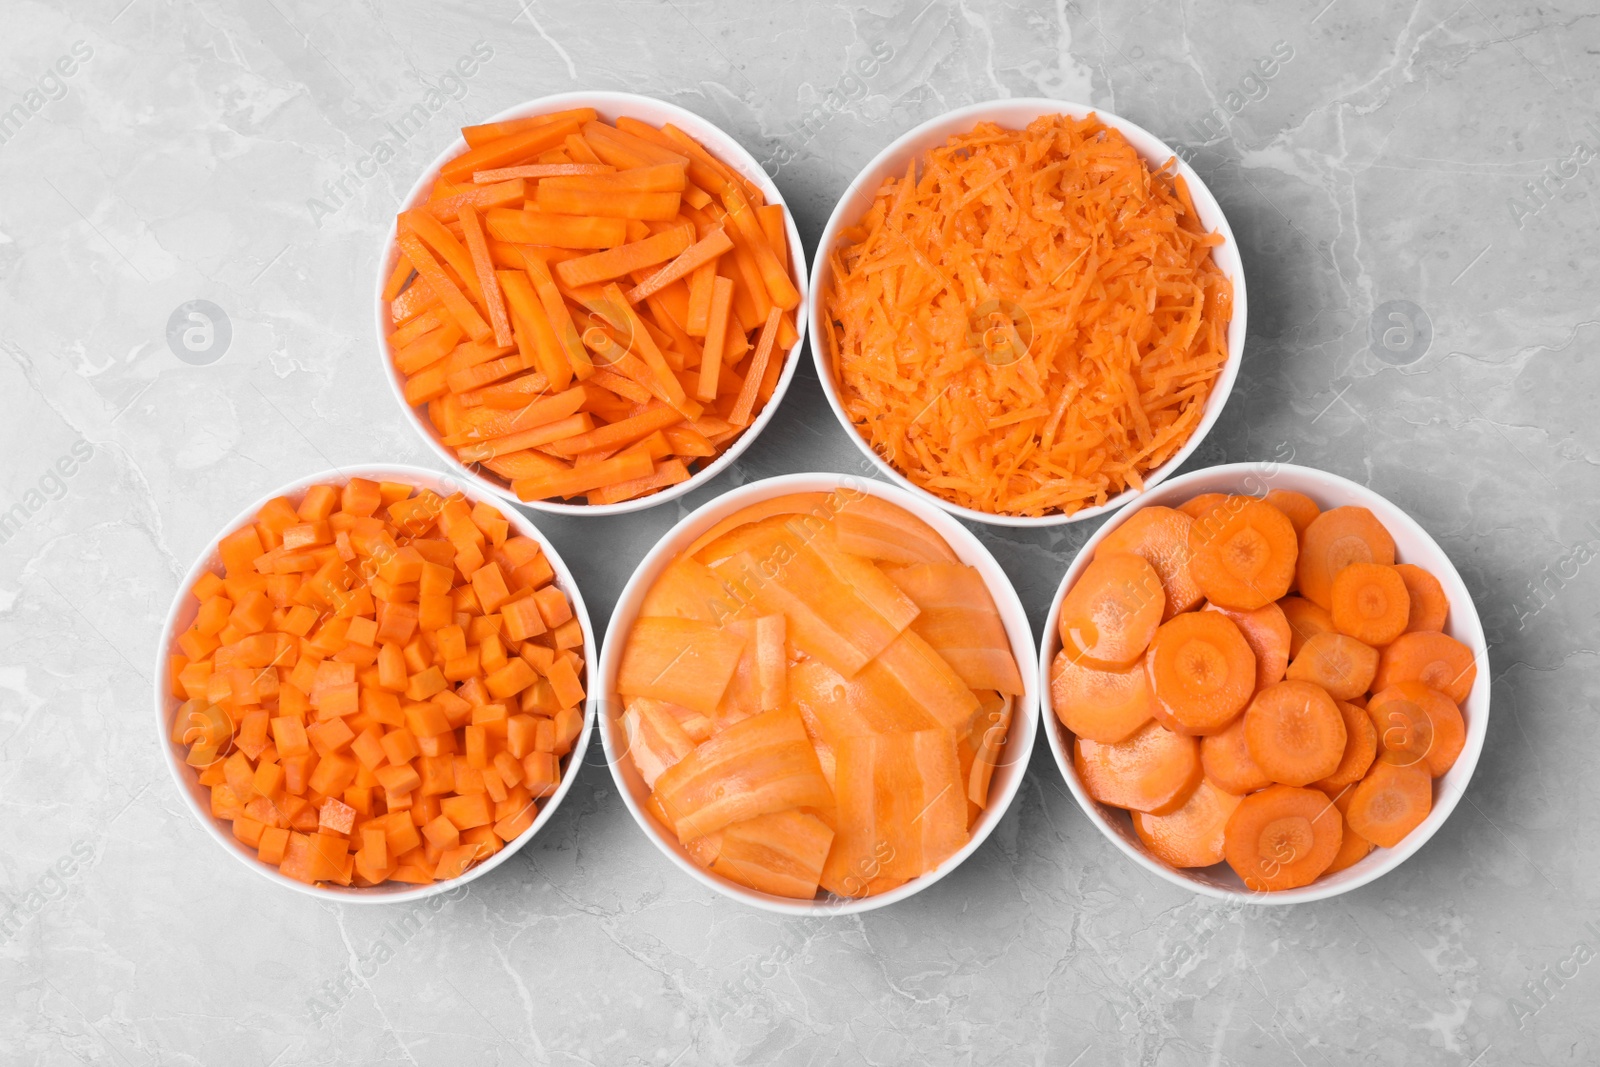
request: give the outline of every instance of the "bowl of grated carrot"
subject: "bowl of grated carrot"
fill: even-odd
[[[236,516],[190,567],[168,614],[158,652],[155,709],[163,753],[182,799],[208,834],[248,868],[282,886],[339,903],[399,903],[454,890],[504,863],[546,824],[569,791],[593,725],[595,700],[586,691],[598,656],[590,620],[576,582],[551,543],[519,511],[499,508],[458,478],[406,465],[367,465],[316,474],[279,488]]]
[[[1469,783],[1487,735],[1490,689],[1486,637],[1469,591],[1444,551],[1418,523],[1393,503],[1364,486],[1320,470],[1270,463],[1236,463],[1193,472],[1166,481],[1109,521],[1085,544],[1064,577],[1047,617],[1040,670],[1042,725],[1061,773],[1089,819],[1115,846],[1145,870],[1205,896],[1277,904],[1320,900],[1354,890],[1388,873],[1418,851],[1449,817]]]
[[[743,146],[711,122],[670,103],[623,92],[577,92],[534,99],[464,129],[411,188],[379,254],[375,330],[385,375],[407,419],[437,454],[479,489],[538,510],[585,515],[628,513],[676,498],[729,466],[767,425],[790,384],[809,315],[806,263],[797,228],[777,188]]]
[[[1242,360],[1248,310],[1241,256],[1222,209],[1196,173],[1157,137],[1125,119],[1081,105],[1046,99],[1017,99],[974,104],[922,124],[895,140],[863,169],[839,200],[818,244],[813,265],[812,349],[823,391],[851,439],[888,478],[968,520],[1019,527],[1049,526],[1102,515],[1164,480],[1194,451],[1221,413]]]
[[[617,601],[597,683],[605,687],[599,729],[613,777],[635,821],[668,860],[709,889],[756,908],[789,915],[852,915],[904,900],[948,874],[978,849],[1004,816],[1021,785],[1038,728],[1032,631],[1014,588],[988,551],[962,524],[924,500],[880,481],[830,474],[795,474],[742,485],[685,516],[642,560]]]

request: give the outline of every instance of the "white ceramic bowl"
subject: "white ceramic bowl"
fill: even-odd
[[[330,470],[296,480],[261,497],[226,524],[185,575],[162,630],[155,668],[155,721],[166,762],[184,802],[207,833],[232,856],[269,881],[317,898],[342,903],[404,903],[457,889],[501,865],[527,843],[548,822],[571,787],[590,736],[595,715],[596,642],[587,610],[574,578],[552,544],[521,513],[512,508],[500,508],[516,534],[538,540],[555,573],[554,584],[567,595],[584,634],[585,684],[588,690],[583,724],[556,791],[546,800],[530,828],[490,858],[457,878],[419,887],[393,883],[368,888],[305,884],[256,859],[255,851],[235,839],[230,825],[211,816],[208,790],[198,784],[198,773],[184,762],[184,748],[170,740],[172,714],[180,702],[172,696],[168,657],[176,638],[191,626],[200,606],[190,591],[204,572],[221,569],[217,546],[222,536],[246,525],[271,498],[285,496],[294,499],[313,484],[341,484],[354,477],[401,482],[428,488],[446,496],[459,491],[475,502],[487,496],[451,476],[413,466],[372,464]]]
[[[913,128],[888,145],[858,175],[838,201],[814,253],[813,276],[817,297],[811,304],[812,354],[824,393],[849,438],[884,475],[898,485],[941,508],[970,521],[1014,527],[1048,527],[1088,519],[1119,508],[1140,494],[1131,488],[1099,506],[1082,509],[1072,515],[1056,514],[1034,517],[995,514],[956,505],[914,484],[884,459],[863,438],[844,409],[831,370],[826,340],[830,331],[824,297],[833,283],[829,256],[841,230],[854,225],[869,208],[877,190],[887,178],[903,176],[911,159],[945,144],[950,136],[968,132],[980,122],[992,121],[1004,127],[1020,129],[1041,115],[1062,114],[1080,118],[1094,112],[1105,125],[1119,130],[1147,163],[1156,168],[1177,155],[1169,146],[1143,128],[1110,112],[1071,102],[1041,98],[1017,98],[980,103],[954,110]],[[1233,284],[1234,310],[1228,333],[1228,360],[1215,380],[1201,420],[1188,441],[1167,462],[1144,475],[1147,491],[1176,471],[1196,449],[1217,420],[1234,385],[1244,350],[1248,307],[1245,276],[1237,242],[1220,207],[1201,178],[1179,157],[1176,170],[1183,176],[1206,229],[1222,233],[1225,243],[1212,249],[1213,260]]]
[[[1013,586],[987,549],[961,524],[919,498],[889,485],[845,475],[815,473],[786,475],[750,483],[715,498],[676,524],[641,561],[621,594],[611,620],[596,687],[602,694],[599,729],[607,761],[630,812],[648,837],[669,860],[699,882],[728,897],[770,912],[807,916],[857,914],[901,901],[938,881],[976,851],[1004,815],[1021,784],[1036,735],[1037,668],[1031,627]],[[1003,620],[1026,690],[1014,711],[1004,754],[992,777],[989,804],[972,828],[969,842],[934,870],[888,892],[860,899],[804,901],[761,893],[728,880],[694,863],[672,834],[644,809],[650,791],[634,766],[620,719],[624,709],[613,693],[627,633],[631,630],[643,599],[662,571],[692,542],[715,523],[752,504],[775,497],[801,492],[828,492],[841,487],[868,493],[903,508],[935,528],[963,562],[980,570]]]
[[[672,500],[702,485],[733,463],[754,441],[773,418],[793,378],[810,319],[807,262],[794,217],[777,187],[759,164],[740,143],[711,122],[679,106],[638,94],[608,91],[582,91],[542,97],[514,106],[480,121],[488,123],[584,107],[594,108],[605,121],[627,116],[656,125],[671,122],[700,143],[720,162],[734,169],[761,189],[768,203],[784,204],[790,268],[802,300],[794,310],[797,340],[790,350],[773,395],[746,429],[720,455],[686,481],[642,497],[612,504],[586,505],[549,501],[519,501],[506,485],[461,463],[452,449],[442,444],[436,431],[424,413],[410,406],[404,398],[404,378],[394,367],[386,340],[391,331],[383,289],[398,259],[395,220],[390,220],[379,255],[375,291],[376,345],[382,371],[404,416],[426,443],[464,482],[518,506],[554,513],[593,516],[635,512]],[[458,134],[421,175],[399,207],[401,212],[424,202],[442,166],[467,149],[465,141]]]
[[[1086,542],[1064,576],[1047,617],[1040,664],[1041,716],[1057,766],[1081,807],[1103,834],[1136,863],[1167,881],[1211,897],[1268,904],[1287,904],[1325,899],[1356,889],[1392,870],[1418,851],[1449,817],[1472,777],[1487,733],[1490,687],[1485,635],[1471,595],[1448,556],[1416,521],[1380,494],[1339,476],[1306,467],[1266,463],[1240,463],[1212,467],[1177,477],[1147,492],[1138,503],[1111,519]],[[1394,848],[1377,847],[1358,863],[1298,889],[1263,893],[1249,890],[1226,863],[1203,869],[1176,870],[1151,855],[1134,831],[1128,812],[1093,801],[1077,774],[1072,755],[1073,737],[1057,719],[1051,699],[1050,666],[1061,647],[1058,625],[1063,597],[1091,561],[1097,545],[1141,506],[1174,506],[1207,491],[1260,496],[1272,488],[1298,491],[1310,497],[1324,510],[1349,504],[1368,508],[1395,539],[1396,560],[1424,567],[1440,581],[1451,605],[1445,632],[1476,651],[1478,668],[1475,684],[1461,709],[1466,725],[1466,744],[1451,770],[1434,783],[1434,802],[1429,816]]]

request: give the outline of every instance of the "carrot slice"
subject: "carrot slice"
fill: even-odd
[[[1369,854],[1375,846],[1351,828],[1346,814],[1354,796],[1355,784],[1335,788],[1322,786],[1319,782],[1318,787],[1328,796],[1340,813],[1343,824],[1343,835],[1339,852],[1323,874],[1328,875],[1351,867]]]
[[[911,626],[956,672],[970,689],[978,690],[991,689],[1004,694],[1021,696],[1024,688],[1005,628],[982,575],[974,568],[960,563],[931,563],[897,568],[889,572],[889,577],[920,609]]]
[[[1194,520],[1189,534],[1190,574],[1208,599],[1224,607],[1245,610],[1259,608],[1285,595],[1294,579],[1298,548],[1294,527],[1287,517],[1269,504],[1249,497],[1230,496]]]
[[[1365,712],[1377,734],[1378,760],[1403,766],[1418,764],[1425,766],[1433,777],[1440,777],[1449,771],[1464,748],[1466,737],[1465,724],[1458,707],[1448,696],[1420,682],[1399,682],[1373,694]]]
[[[1210,866],[1223,861],[1227,823],[1243,798],[1224,791],[1209,781],[1203,779],[1184,805],[1168,815],[1153,815],[1138,811],[1132,812],[1132,822],[1136,833],[1150,851],[1165,863],[1178,868],[1197,868]]]
[[[1448,618],[1449,601],[1438,578],[1419,566],[1401,563],[1394,566],[1404,582],[1409,598],[1409,614],[1404,632],[1442,631]]]
[[[1125,740],[1152,719],[1154,701],[1143,662],[1118,670],[1100,671],[1075,662],[1062,649],[1052,663],[1051,694],[1055,714],[1064,726],[1078,736],[1102,743],[1113,744]]]
[[[1346,817],[1351,827],[1364,838],[1379,846],[1392,848],[1427,818],[1432,806],[1432,783],[1430,773],[1424,765],[1402,766],[1378,760],[1367,775],[1355,788]]]
[[[1100,803],[1155,814],[1168,814],[1182,807],[1202,780],[1198,740],[1169,731],[1157,722],[1150,722],[1121,742],[1106,744],[1080,737],[1074,741],[1074,759],[1076,770],[1090,796]]]
[[[1306,528],[1321,513],[1321,509],[1310,497],[1296,491],[1281,489],[1272,489],[1264,496],[1264,501],[1284,513],[1291,521],[1298,537],[1303,535]]]
[[[1298,588],[1303,596],[1325,609],[1331,609],[1333,580],[1341,570],[1353,562],[1393,565],[1395,552],[1393,539],[1375,516],[1366,508],[1347,505],[1324,512],[1309,524],[1302,537],[1297,573]]]
[[[808,900],[815,897],[826,858],[834,838],[834,830],[816,816],[793,809],[761,815],[729,825],[722,830],[688,844],[692,855],[707,857],[707,865],[714,872],[757,891],[783,897]]]
[[[1244,720],[1242,715],[1221,732],[1203,737],[1201,741],[1201,758],[1205,776],[1227,792],[1242,796],[1272,784],[1272,779],[1258,767],[1250,756],[1245,734]]]
[[[1253,762],[1274,781],[1284,785],[1303,786],[1334,774],[1339,768],[1346,746],[1347,734],[1340,708],[1323,689],[1310,683],[1292,680],[1276,684],[1255,695],[1244,715],[1245,737]]]
[[[1467,646],[1445,634],[1433,632],[1404,633],[1381,651],[1372,686],[1373,691],[1385,689],[1399,682],[1418,681],[1442,692],[1458,705],[1465,703],[1473,688],[1477,674],[1475,657]]]
[[[1059,631],[1064,647],[1072,658],[1097,669],[1112,669],[1129,666],[1146,650],[1161,623],[1166,599],[1158,574],[1143,557],[1127,552],[1097,554],[1068,591],[1061,605]]]
[[[1287,890],[1310,884],[1326,870],[1340,850],[1343,825],[1337,810],[1325,794],[1317,790],[1274,785],[1244,798],[1226,823],[1224,858],[1250,890],[1258,892]]]
[[[1277,601],[1290,627],[1290,659],[1297,657],[1306,640],[1319,633],[1336,632],[1331,615],[1327,610],[1302,597],[1290,596]]]
[[[1404,578],[1394,567],[1381,564],[1354,563],[1339,571],[1331,587],[1331,613],[1338,630],[1371,646],[1385,646],[1406,630],[1410,617],[1410,600]]]
[[[1291,631],[1287,618],[1278,603],[1271,603],[1252,611],[1236,611],[1207,603],[1206,610],[1223,613],[1234,622],[1254,654],[1256,662],[1256,688],[1260,689],[1282,680],[1290,659]]]
[[[1232,620],[1221,613],[1193,612],[1180,615],[1161,625],[1150,647],[1146,665],[1155,701],[1153,712],[1169,729],[1188,734],[1206,734],[1221,731],[1247,705],[1254,690],[1257,673],[1256,660],[1246,640]]]
[[[1317,684],[1336,700],[1352,700],[1367,692],[1379,663],[1379,652],[1350,636],[1329,632],[1314,635],[1304,643],[1285,673],[1289,679]]]
[[[1198,519],[1212,508],[1226,500],[1227,494],[1211,492],[1198,495],[1179,505],[1177,509],[1188,515],[1193,519]]]
[[[1336,701],[1346,728],[1346,744],[1339,764],[1333,773],[1313,784],[1326,791],[1334,791],[1358,781],[1365,775],[1377,753],[1377,733],[1366,709],[1345,701]]]
[[[863,493],[839,506],[834,515],[835,536],[841,550],[886,563],[910,564],[927,563],[955,563],[960,561],[940,534],[925,522],[875,496]]]
[[[1148,505],[1136,511],[1102,540],[1096,552],[1131,552],[1146,559],[1159,575],[1166,597],[1162,621],[1198,606],[1204,595],[1189,572],[1189,536],[1194,519],[1179,510]]]

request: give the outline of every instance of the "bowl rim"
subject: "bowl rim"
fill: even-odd
[[[405,398],[403,377],[394,366],[387,344],[389,331],[383,291],[397,258],[397,214],[425,201],[427,192],[444,164],[468,148],[459,132],[422,171],[388,221],[379,248],[375,286],[375,345],[382,373],[405,420],[444,464],[484,493],[517,506],[553,514],[585,516],[617,515],[644,510],[677,498],[709,482],[735,462],[771,422],[795,375],[811,315],[808,261],[793,212],[781,191],[749,151],[716,123],[678,105],[652,96],[615,90],[583,90],[541,96],[510,106],[479,121],[489,123],[580,107],[595,107],[603,117],[632,114],[629,108],[659,111],[712,151],[714,156],[760,187],[768,202],[783,205],[790,263],[801,301],[794,310],[797,338],[787,355],[773,394],[747,427],[715,460],[683,482],[634,499],[611,504],[583,505],[551,501],[520,501],[508,486],[501,486],[460,461]]]
[[[1045,733],[1057,768],[1083,812],[1122,853],[1144,869],[1170,883],[1215,899],[1280,906],[1328,899],[1358,889],[1394,870],[1422,848],[1448,819],[1469,786],[1487,736],[1491,687],[1487,642],[1475,602],[1449,555],[1411,515],[1375,490],[1328,471],[1293,464],[1262,461],[1215,465],[1173,477],[1148,499],[1117,514],[1086,541],[1063,576],[1046,615],[1039,662],[1041,731]],[[1399,530],[1422,547],[1409,561],[1425,565],[1452,594],[1448,633],[1477,651],[1482,665],[1462,710],[1467,722],[1466,744],[1449,774],[1435,781],[1433,806],[1427,818],[1393,849],[1375,847],[1364,859],[1324,880],[1290,890],[1263,892],[1220,886],[1193,877],[1154,858],[1110,823],[1126,814],[1092,800],[1076,774],[1066,728],[1056,718],[1050,691],[1051,664],[1060,646],[1058,626],[1063,598],[1091,560],[1098,544],[1143,506],[1171,506],[1190,495],[1187,490],[1203,483],[1205,492],[1224,482],[1242,486],[1249,477],[1257,479],[1258,489],[1246,488],[1253,496],[1270,488],[1294,489],[1310,496],[1369,508],[1390,530]]]
[[[862,168],[839,198],[813,252],[812,275],[818,282],[818,292],[810,306],[813,363],[825,397],[848,437],[886,479],[948,512],[968,521],[1014,528],[1049,528],[1098,517],[1123,507],[1168,478],[1192,455],[1217,422],[1234,387],[1243,358],[1248,322],[1248,296],[1243,258],[1227,217],[1207,184],[1179,153],[1140,125],[1110,111],[1075,102],[1044,97],[1017,97],[982,101],[942,113],[897,136]],[[1201,418],[1188,440],[1169,460],[1146,474],[1144,490],[1129,488],[1102,504],[1067,515],[1018,516],[984,512],[948,501],[914,483],[882,457],[863,438],[844,409],[829,365],[825,300],[821,294],[831,282],[828,252],[837,242],[839,231],[859,217],[858,200],[868,204],[881,178],[868,178],[886,169],[889,160],[924,151],[956,132],[990,119],[1003,124],[1047,114],[1066,114],[1079,119],[1093,112],[1105,124],[1121,131],[1149,164],[1153,155],[1172,159],[1187,183],[1197,210],[1213,232],[1223,233],[1224,243],[1212,250],[1213,259],[1234,284],[1234,310],[1228,333],[1228,357],[1212,389]]]
[[[219,529],[191,564],[174,596],[163,625],[156,654],[154,698],[155,723],[165,763],[180,796],[199,824],[225,851],[270,882],[321,900],[365,905],[407,903],[459,889],[507,861],[544,827],[571,789],[588,746],[596,714],[596,700],[592,685],[597,665],[596,645],[591,619],[575,578],[550,540],[524,514],[500,507],[500,501],[462,485],[454,475],[411,465],[388,463],[355,463],[298,478],[261,496]],[[527,830],[504,846],[496,854],[459,877],[407,889],[378,890],[374,888],[311,885],[283,875],[244,847],[200,802],[196,792],[203,787],[187,779],[188,766],[179,757],[179,747],[170,740],[169,718],[177,700],[170,695],[170,655],[178,631],[178,621],[198,609],[190,603],[194,583],[217,564],[220,538],[250,522],[265,504],[278,496],[292,496],[315,484],[347,482],[353,477],[406,482],[418,486],[462,492],[470,499],[483,499],[503,512],[517,534],[537,539],[555,574],[554,583],[568,596],[585,638],[585,677],[589,682],[585,698],[583,724],[560,782]]]
[[[832,472],[807,472],[782,475],[747,483],[699,506],[666,531],[639,563],[616,600],[595,686],[600,695],[597,727],[611,776],[637,825],[664,856],[698,882],[731,899],[767,912],[795,916],[856,915],[907,899],[943,878],[979,849],[1009,809],[1024,780],[1037,735],[1037,646],[1029,619],[1013,584],[983,542],[951,516],[894,486],[873,479]],[[999,767],[1009,770],[1006,779],[973,828],[967,843],[935,869],[887,892],[865,898],[798,900],[774,896],[740,886],[693,863],[676,840],[663,833],[636,799],[622,765],[627,755],[612,736],[622,707],[612,694],[624,643],[619,627],[631,626],[643,598],[660,573],[697,534],[746,505],[792,493],[840,489],[858,490],[896,504],[935,528],[963,562],[980,570],[1003,619],[1025,690],[1013,714],[1006,756]]]

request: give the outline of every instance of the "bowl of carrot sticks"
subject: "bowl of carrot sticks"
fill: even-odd
[[[790,381],[808,317],[806,266],[798,231],[776,187],[736,140],[692,112],[652,98],[619,92],[582,92],[539,98],[467,127],[415,184],[385,241],[377,283],[377,335],[385,373],[407,418],[437,454],[480,490],[544,511],[592,515],[635,511],[677,497],[731,464],[769,422]]]
[[[239,514],[191,567],[168,614],[157,664],[156,717],[167,762],[185,802],[212,838],[257,873],[301,892],[340,902],[403,902],[461,886],[503,863],[545,825],[569,790],[593,723],[594,634],[576,583],[554,548],[524,516],[448,476],[414,467],[385,465],[324,472],[281,487]]]
[[[1195,172],[1158,138],[1126,119],[1085,106],[1047,99],[1015,99],[971,105],[922,124],[892,142],[862,170],[839,200],[822,235],[813,263],[812,351],[825,394],[848,435],[886,477],[967,520],[1020,527],[1049,526],[1102,515],[1164,480],[1193,452],[1222,412],[1242,359],[1248,312],[1239,246],[1218,203]]]
[[[1490,691],[1486,639],[1469,591],[1444,551],[1415,520],[1381,495],[1336,475],[1303,467],[1266,463],[1218,466],[1170,479],[1111,520],[1086,543],[1062,581],[1048,617],[1041,664],[1042,719],[1058,766],[1085,813],[1116,846],[1148,871],[1207,896],[1285,903],[1319,900],[1353,890],[1392,870],[1421,848],[1448,818],[1470,781],[1487,733]]]
[[[881,482],[831,474],[799,474],[751,483],[717,497],[679,522],[641,562],[619,598],[599,670],[605,694],[600,729],[610,769],[635,820],[668,859],[709,889],[757,908],[790,915],[853,914],[901,901],[945,876],[976,850],[1003,816],[1021,784],[1035,736],[1036,671],[1031,630],[1014,589],[991,555],[963,525],[919,498]]]

